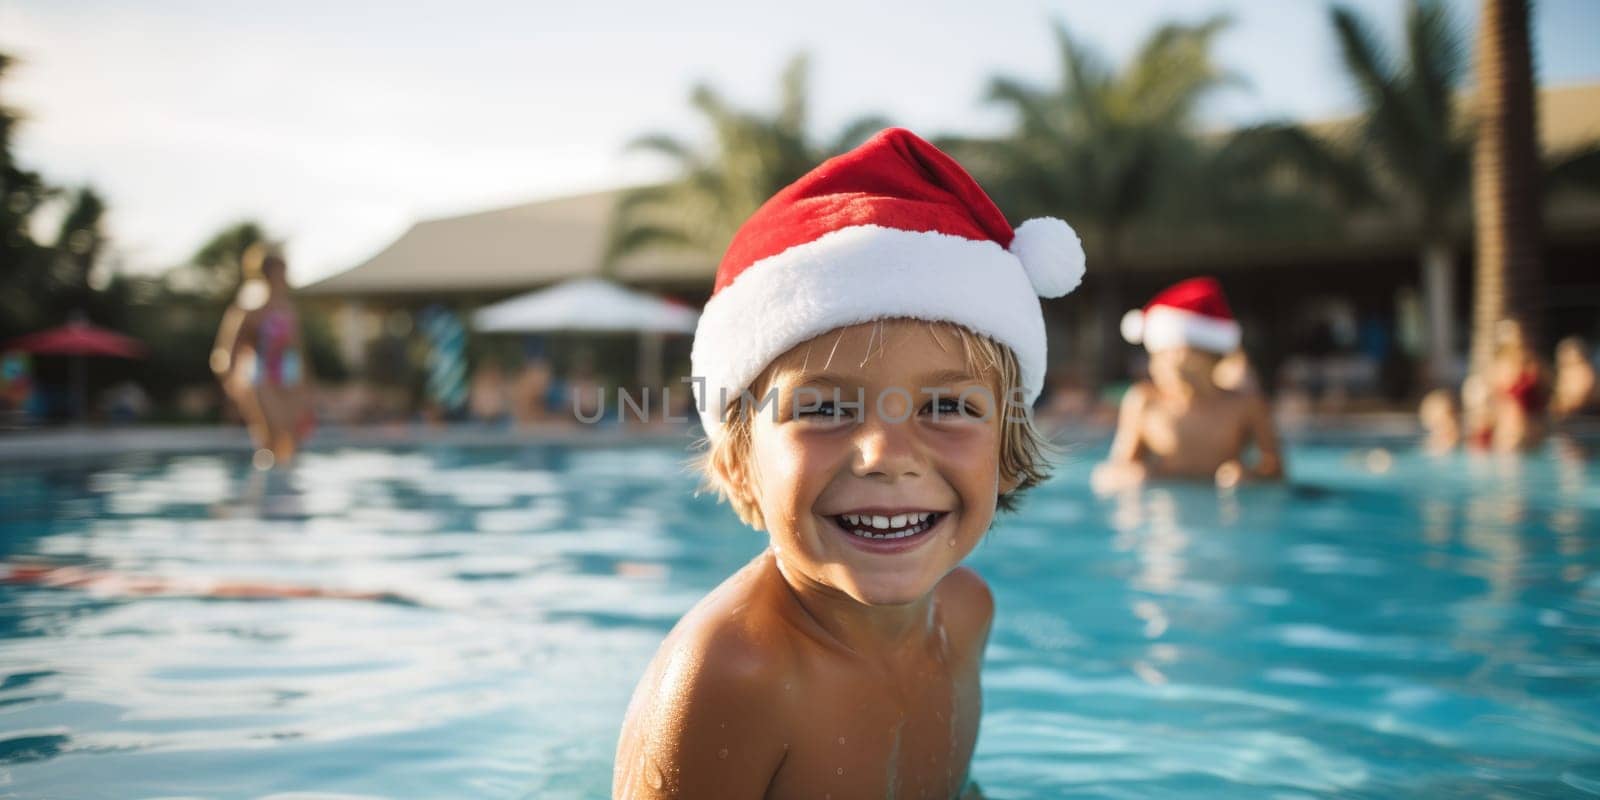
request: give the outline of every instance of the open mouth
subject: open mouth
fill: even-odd
[[[845,532],[861,539],[876,541],[891,541],[908,539],[931,530],[948,512],[930,512],[924,511],[890,515],[848,514],[831,515],[831,519]]]

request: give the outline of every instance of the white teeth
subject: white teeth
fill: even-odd
[[[897,539],[917,535],[932,527],[933,512],[898,515],[892,518],[878,515],[839,515],[849,525],[851,534],[865,538],[883,540]],[[874,527],[884,532],[874,532]]]

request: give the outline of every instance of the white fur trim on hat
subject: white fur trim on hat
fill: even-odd
[[[1144,311],[1140,309],[1132,309],[1122,317],[1120,324],[1120,331],[1125,340],[1132,344],[1141,344],[1143,335]]]
[[[1038,296],[1048,298],[1059,297],[1071,292],[1080,284],[1085,272],[1085,255],[1080,239],[1074,230],[1065,221],[1052,217],[1042,217],[1027,220],[1015,229],[1014,238],[1008,249],[1019,258]]]
[[[1122,333],[1132,343],[1143,342],[1147,350],[1154,351],[1185,345],[1221,354],[1231,353],[1238,348],[1241,338],[1241,328],[1235,321],[1216,318],[1186,310],[1158,305],[1146,312],[1132,311],[1122,319]]]
[[[708,436],[718,434],[726,404],[737,400],[768,364],[795,345],[833,329],[879,319],[903,317],[956,323],[1009,347],[1018,359],[1026,401],[1031,403],[1041,392],[1046,364],[1046,338],[1042,310],[1035,290],[1017,257],[995,243],[934,232],[914,232],[872,225],[845,227],[752,264],[710,299],[700,317],[691,356],[697,407]]]

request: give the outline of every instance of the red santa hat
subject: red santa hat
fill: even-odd
[[[1143,343],[1149,351],[1155,351],[1184,345],[1226,355],[1239,347],[1241,330],[1217,281],[1210,277],[1197,277],[1180,282],[1156,295],[1144,308],[1130,311],[1122,318],[1121,329],[1124,336],[1132,344]]]
[[[719,434],[725,411],[773,359],[800,343],[833,329],[879,319],[901,317],[956,323],[1009,347],[1018,359],[1026,401],[1032,403],[1042,387],[1046,363],[1046,337],[1039,297],[1057,297],[1072,291],[1083,278],[1085,259],[1079,238],[1065,222],[1052,218],[1031,219],[1014,229],[972,177],[949,156],[907,130],[892,128],[880,132],[858,148],[828,160],[773,196],[736,233],[719,267],[713,293],[700,317],[691,356],[699,412],[708,435]]]

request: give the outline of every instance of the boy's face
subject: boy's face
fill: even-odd
[[[1149,368],[1152,379],[1157,385],[1172,385],[1176,383],[1197,386],[1213,382],[1215,369],[1221,358],[1218,354],[1181,345],[1152,352],[1149,358]]]
[[[780,563],[791,580],[811,582],[871,605],[904,604],[923,597],[974,548],[990,524],[1002,486],[998,474],[1004,398],[990,374],[972,374],[958,336],[947,328],[936,335],[924,322],[889,320],[874,334],[873,322],[838,329],[801,344],[773,361],[770,385],[776,404],[754,412],[748,478]]]

